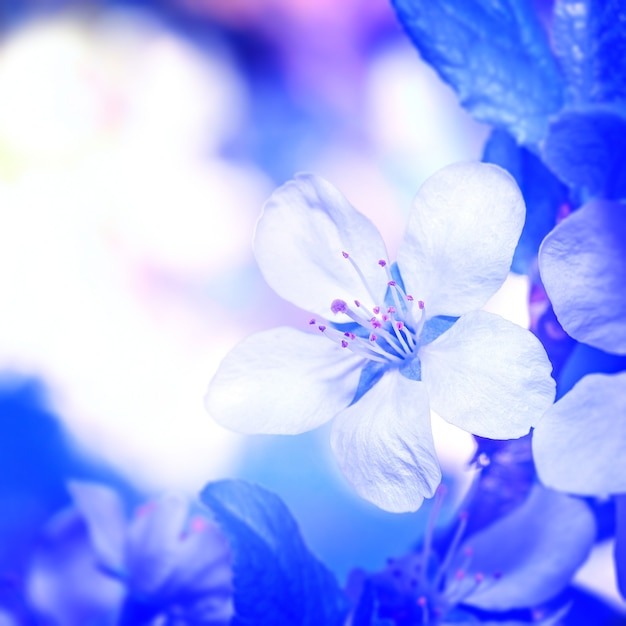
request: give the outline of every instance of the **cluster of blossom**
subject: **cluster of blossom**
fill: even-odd
[[[626,482],[626,223],[623,200],[626,195],[626,64],[626,9],[618,2],[559,0],[538,12],[529,1],[470,2],[394,0],[394,9],[422,57],[456,90],[463,105],[478,119],[494,125],[482,162],[447,166],[427,180],[415,198],[396,263],[391,264],[379,233],[330,183],[312,175],[300,175],[276,191],[266,204],[255,234],[255,255],[265,279],[280,296],[312,314],[310,333],[283,328],[251,335],[227,356],[208,389],[207,409],[223,425],[244,433],[298,434],[334,418],[330,442],[343,474],[362,497],[391,512],[413,511],[434,494],[442,479],[430,428],[430,409],[479,438],[479,450],[491,449],[484,439],[518,439],[510,448],[530,446],[537,472],[486,517],[483,511],[498,468],[486,471],[467,507],[482,514],[480,540],[491,541],[491,556],[469,584],[465,566],[450,578],[451,562],[463,563],[456,544],[473,537],[461,522],[439,565],[431,565],[429,548],[390,565],[388,572],[362,579],[353,623],[450,623],[482,621],[480,616],[463,617],[467,605],[493,612],[539,606],[567,584],[579,565],[566,574],[545,546],[537,556],[529,546],[516,545],[546,596],[531,599],[531,584],[515,582],[512,587],[530,594],[511,601],[498,575],[501,544],[488,534],[510,523],[511,533],[503,542],[541,543],[539,536],[512,531],[513,519],[531,505],[537,489],[553,488],[580,506],[594,508],[595,498],[610,498],[618,587],[626,595],[626,522],[624,518]],[[480,309],[512,270],[530,275],[534,300],[532,334]],[[583,561],[595,537],[545,507],[542,524],[560,529],[548,542],[555,546],[567,536],[573,545],[558,550]],[[564,575],[557,590],[542,580],[547,571]],[[525,620],[561,620],[559,613],[539,618],[540,609]],[[502,615],[485,618],[489,623],[508,619]],[[593,497],[585,504],[572,495]]]
[[[209,483],[196,504],[168,495],[128,516],[121,499],[107,486],[76,482],[69,486],[74,506],[53,518],[25,570],[20,598],[1,605],[0,625],[292,626],[534,625],[619,624],[626,618],[571,585],[598,539],[615,538],[616,585],[626,599],[626,192],[626,7],[618,0],[560,0],[539,10],[528,0],[392,0],[400,21],[425,60],[454,88],[471,115],[494,126],[482,163],[453,164],[434,174],[419,190],[394,264],[378,231],[331,183],[304,173],[275,191],[265,205],[255,233],[255,256],[266,281],[281,296],[312,315],[303,329],[280,328],[251,335],[226,357],[208,388],[207,410],[219,423],[242,433],[299,434],[332,420],[331,445],[342,473],[361,497],[391,512],[416,511],[426,498],[434,498],[430,522],[418,547],[378,572],[353,571],[345,587],[309,552],[289,511],[276,495],[243,481]],[[442,533],[434,530],[445,491],[431,430],[430,411],[476,436],[478,477],[458,514]],[[512,270],[530,276],[533,302],[531,331],[481,310]]]

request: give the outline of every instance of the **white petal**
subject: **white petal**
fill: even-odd
[[[598,495],[626,493],[626,372],[614,375],[592,374],[585,377],[547,411],[533,432],[533,451],[538,474],[543,483],[551,487],[572,493],[584,495]]]
[[[433,410],[449,422],[476,435],[499,439],[515,438],[526,434],[539,420],[555,398],[555,383],[551,376],[552,366],[541,343],[532,333],[496,315],[482,311],[475,311],[463,316],[447,331],[433,342],[422,347],[418,353],[422,363],[422,376],[427,387]]]
[[[241,433],[296,434],[310,430],[324,423],[350,404],[357,388],[363,359],[323,337],[284,327],[254,334],[240,343],[225,357],[210,384],[205,400],[207,410],[223,426]]]
[[[360,399],[337,416],[332,429],[331,444],[342,471],[359,495],[386,510],[393,512],[417,511],[425,497],[432,497],[441,479],[441,474],[433,443],[428,398],[425,387],[422,383],[407,379],[394,370],[387,373]]]
[[[380,259],[388,259],[383,240],[374,225],[353,207],[335,187],[323,179],[311,174],[299,174],[295,180],[290,181],[275,191],[267,202],[257,225],[254,245],[257,262],[268,284],[283,298],[304,309],[328,317],[331,301],[341,299],[351,304],[356,298],[370,307],[383,301],[387,280],[385,271],[377,264]],[[373,294],[369,294],[366,287],[349,260],[343,257],[342,252],[346,252],[359,266]]]
[[[437,172],[422,185],[413,203],[405,236],[399,250],[398,263],[408,293],[424,301],[429,316],[442,315],[458,316],[481,307],[498,289],[506,278],[525,219],[525,204],[516,182],[506,171],[494,165],[481,163],[457,163],[449,166]]]
[[[539,258],[541,277],[559,321],[568,334],[580,341],[609,352],[626,355],[626,206],[606,201],[595,201],[584,206],[560,223],[545,239],[540,249]]]

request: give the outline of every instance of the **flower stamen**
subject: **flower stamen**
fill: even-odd
[[[318,329],[329,338],[340,345],[368,359],[390,365],[400,365],[415,358],[419,335],[425,322],[425,314],[422,301],[419,302],[421,313],[417,322],[412,312],[414,297],[406,294],[401,286],[393,279],[386,260],[380,259],[377,264],[387,272],[387,301],[372,306],[371,311],[358,299],[353,300],[353,306],[348,305],[346,301],[338,298],[331,302],[330,309],[334,315],[344,314],[364,331],[353,329],[353,332],[342,332],[334,328],[335,325],[324,319]],[[353,260],[348,252],[342,251],[342,256],[350,262],[370,295],[374,298],[374,293],[357,263]],[[308,323],[313,326],[319,322],[313,317]]]

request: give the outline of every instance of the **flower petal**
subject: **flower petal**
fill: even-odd
[[[331,444],[341,470],[360,496],[391,512],[405,512],[417,510],[425,497],[432,497],[441,479],[441,473],[433,444],[428,397],[425,386],[419,382],[407,379],[395,370],[387,373],[360,399],[337,416],[332,429]]]
[[[122,501],[115,491],[105,485],[76,481],[71,481],[67,486],[76,507],[84,519],[94,551],[100,560],[100,565],[107,570],[119,574],[123,570],[125,563],[126,524]]]
[[[313,429],[329,420],[352,401],[358,385],[363,359],[322,337],[284,327],[254,334],[237,345],[224,359],[210,384],[205,400],[207,410],[223,426],[242,433],[297,434]]]
[[[483,306],[503,283],[511,266],[514,251],[519,239],[525,219],[525,205],[520,191],[515,181],[506,171],[495,165],[482,163],[457,163],[438,171],[423,184],[414,200],[405,236],[398,253],[398,263],[408,293],[425,302],[428,316],[443,315],[457,316]]]
[[[537,485],[522,505],[510,514],[469,538],[459,553],[457,566],[450,569],[449,586],[454,585],[455,573],[466,558],[465,554],[471,549],[472,556],[464,580],[475,590],[464,598],[464,603],[487,610],[506,610],[538,605],[556,595],[567,585],[578,568],[586,559],[594,543],[596,530],[593,514],[584,502]],[[475,585],[476,575],[484,577],[481,584]]]
[[[583,495],[597,495],[625,493],[626,489],[626,413],[626,372],[614,375],[591,374],[583,378],[564,396],[549,409],[535,429],[533,435],[533,451],[538,474],[544,484],[557,489]]]
[[[283,298],[304,309],[328,317],[332,300],[342,299],[350,303],[356,299],[371,307],[384,301],[387,279],[377,260],[388,258],[385,245],[377,229],[365,216],[358,212],[332,184],[312,174],[301,174],[276,190],[266,203],[255,233],[255,256],[267,283]],[[344,258],[342,252],[347,252],[359,266],[371,290],[371,294],[348,259]]]
[[[181,594],[188,597],[213,595],[227,600],[232,594],[232,555],[227,539],[215,522],[201,517],[195,517],[190,524],[190,528],[179,537],[173,559],[170,575],[162,591],[163,596]]]
[[[134,592],[147,596],[162,593],[161,587],[170,576],[176,562],[178,549],[188,512],[189,504],[185,497],[175,494],[166,494],[138,512],[129,527],[127,549],[128,586]]]
[[[419,354],[422,364],[422,376],[428,390],[433,410],[449,422],[476,435],[498,439],[516,438],[524,435],[535,425],[554,400],[555,383],[550,375],[552,367],[541,343],[532,333],[496,315],[482,311],[474,311],[463,316],[446,332],[433,342],[420,348]]]
[[[545,239],[540,249],[539,262],[541,276],[559,321],[568,334],[580,341],[609,352],[626,355],[626,278],[626,206],[606,201],[595,201],[587,204],[561,222]]]
[[[28,572],[24,590],[27,594],[28,603],[36,613],[36,623],[72,625],[93,624],[108,624],[124,602],[125,590],[120,580],[106,574],[101,567],[100,558],[93,549],[92,537],[83,517],[79,511],[64,511],[52,519],[44,528],[29,560]],[[17,623],[24,626],[25,617]]]

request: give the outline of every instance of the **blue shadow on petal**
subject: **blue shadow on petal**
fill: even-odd
[[[375,384],[381,379],[387,368],[387,364],[371,361],[369,361],[362,369],[361,374],[355,395],[351,403],[351,405],[355,403]]]
[[[557,400],[564,395],[581,379],[586,375],[592,373],[604,373],[608,374],[615,373],[626,370],[626,357],[608,353],[585,344],[577,343],[572,351],[561,372],[557,379]]]

